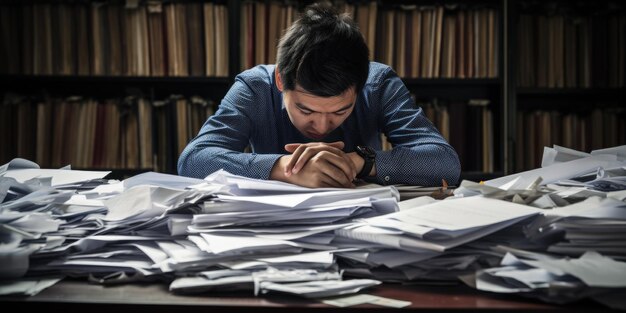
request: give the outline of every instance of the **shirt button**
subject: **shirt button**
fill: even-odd
[[[390,177],[389,176],[385,176],[384,179],[387,183],[390,179]]]

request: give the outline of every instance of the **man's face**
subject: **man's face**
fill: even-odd
[[[294,126],[305,136],[317,141],[321,140],[342,124],[353,111],[356,99],[355,87],[352,87],[340,95],[331,97],[322,97],[311,94],[300,87],[297,84],[295,90],[283,90],[283,101],[289,117]]]

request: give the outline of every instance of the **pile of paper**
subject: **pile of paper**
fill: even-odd
[[[469,285],[481,290],[502,293],[520,293],[526,296],[532,296],[549,302],[560,303],[566,303],[583,298],[591,297],[610,306],[623,308],[623,294],[626,287],[626,262],[619,262],[593,251],[589,251],[576,258],[560,258],[548,255],[523,253],[519,256],[512,253],[507,253],[501,262],[501,266],[478,270],[475,275],[468,275],[461,278]],[[619,291],[608,296],[609,291]]]
[[[454,283],[462,281],[476,288],[493,292],[514,292],[555,302],[567,302],[592,296],[603,303],[618,307],[623,298],[608,295],[623,291],[626,227],[626,145],[587,154],[558,147],[546,148],[542,168],[503,177],[482,184],[466,181],[454,190],[454,196],[442,199],[424,196],[401,201],[398,190],[392,186],[367,186],[355,189],[310,189],[280,182],[250,179],[219,171],[202,180],[157,173],[144,173],[119,182],[102,179],[108,173],[39,169],[32,161],[16,160],[0,168],[0,293],[33,294],[67,275],[82,276],[102,284],[157,280],[170,282],[170,291],[180,293],[213,292],[219,290],[247,290],[259,295],[270,292],[288,293],[306,297],[326,297],[353,293],[384,281]]]
[[[514,292],[551,302],[564,303],[590,297],[611,307],[626,309],[625,293],[626,251],[625,247],[626,223],[626,172],[626,146],[594,151],[588,154],[556,146],[544,150],[543,168],[516,174],[486,182],[486,186],[471,184],[462,185],[455,193],[465,195],[481,194],[487,197],[493,197],[544,209],[541,214],[522,228],[525,240],[501,246],[496,246],[493,250],[507,253],[499,266],[480,269],[473,275],[464,276],[464,282],[481,290],[506,293]]]
[[[36,172],[37,168],[28,162],[22,162],[32,167],[27,178],[22,175],[21,181],[15,180],[15,166],[7,166],[2,182],[8,196],[1,206],[3,244],[0,250],[1,275],[6,278],[31,277],[41,277],[43,281],[50,276],[81,275],[101,283],[114,283],[140,281],[147,279],[173,280],[171,290],[175,292],[187,292],[213,286],[232,285],[232,281],[249,280],[253,275],[255,284],[246,286],[260,294],[272,291],[289,292],[307,297],[341,295],[379,284],[376,280],[344,280],[336,264],[333,252],[338,248],[329,244],[335,237],[334,230],[347,225],[353,218],[372,216],[397,211],[398,191],[393,187],[385,187],[351,190],[345,189],[309,189],[281,183],[247,179],[221,171],[201,180],[156,173],[141,174],[121,182],[100,180],[96,185],[93,179],[101,179],[107,172],[91,173],[88,181],[80,181],[86,177],[81,171],[74,180],[70,179],[75,171],[67,170]],[[0,293],[10,293],[20,290],[27,295],[34,289],[21,281],[5,281]],[[206,273],[220,271],[222,279],[207,279]],[[15,289],[18,282],[22,285],[22,289]],[[51,185],[54,180],[63,185]]]

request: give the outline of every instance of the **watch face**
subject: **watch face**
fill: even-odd
[[[374,159],[375,157],[375,150],[372,148],[368,146],[357,146],[357,150],[360,155],[361,155],[365,158]]]

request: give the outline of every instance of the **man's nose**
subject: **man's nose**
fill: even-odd
[[[314,127],[315,131],[319,134],[326,134],[332,126],[331,121],[327,114],[322,113],[314,122]]]

